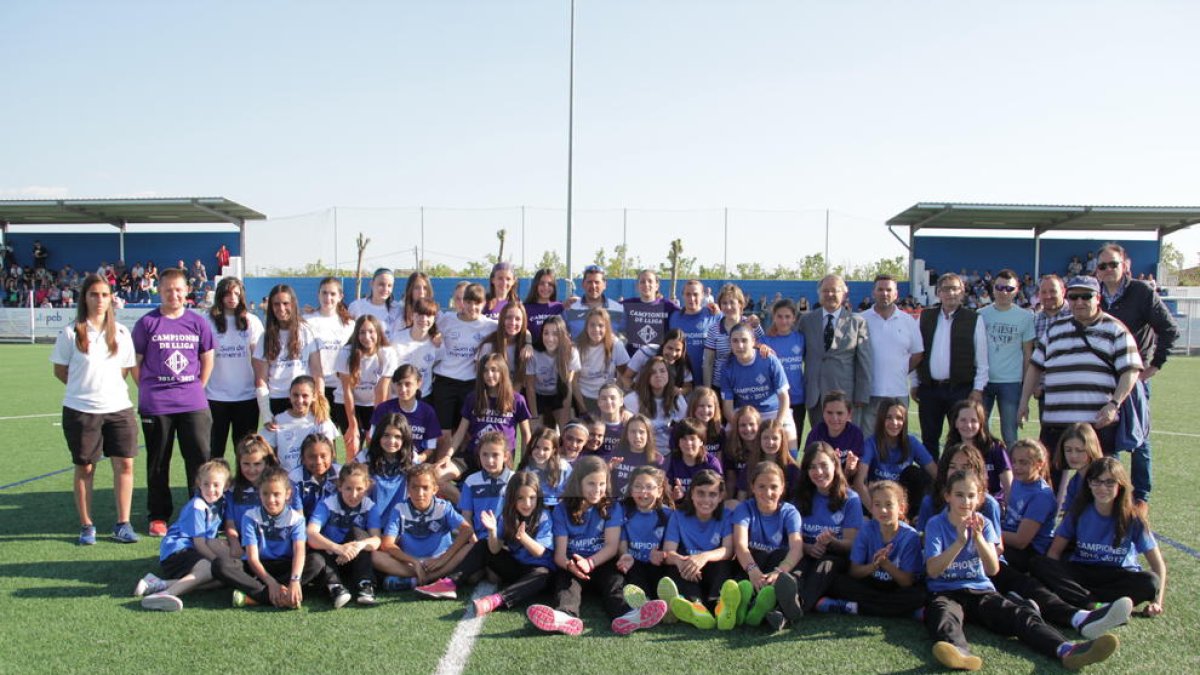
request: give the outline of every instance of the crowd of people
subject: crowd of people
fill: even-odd
[[[685,282],[680,305],[662,296],[655,271],[639,273],[637,298],[610,299],[603,269],[584,269],[580,296],[559,300],[553,271],[538,270],[521,299],[511,264],[497,263],[486,286],[462,281],[443,309],[424,274],[410,274],[401,294],[390,269],[375,272],[368,295],[347,305],[339,279],[323,279],[311,314],[287,284],[271,288],[262,322],[248,308],[241,280],[223,277],[207,315],[186,311],[188,274],[175,268],[160,273],[160,305],[128,332],[113,320],[112,284],[95,274],[84,280],[77,321],[62,332],[51,359],[66,388],[63,429],[75,464],[81,545],[97,541],[89,507],[94,469],[101,456],[113,458],[118,516],[112,539],[136,542],[129,509],[138,427],[123,377],[134,371],[147,457],[149,534],[161,537],[160,574],[146,573],[134,589],[147,609],[179,611],[187,591],[228,586],[235,606],[298,607],[313,587],[335,606],[376,604],[379,591],[452,599],[490,570],[500,587],[469,604],[476,614],[521,607],[536,630],[579,635],[584,595],[595,596],[619,635],[678,620],[703,630],[765,625],[776,631],[830,613],[914,618],[925,623],[937,662],[967,671],[982,667],[962,632],[966,621],[1010,637],[1072,669],[1105,660],[1119,647],[1115,627],[1165,610],[1166,568],[1150,528],[1149,380],[1163,365],[1178,332],[1156,293],[1128,275],[1129,257],[1111,243],[1099,251],[1096,275],[1037,280],[1038,314],[1021,308],[1022,278],[1006,269],[990,279],[994,302],[977,313],[964,305],[970,280],[949,272],[937,278],[938,305],[912,316],[899,308],[897,280],[881,275],[865,312],[849,311],[845,281],[833,274],[821,280],[816,305],[805,313],[781,297],[762,320],[736,285],[727,283],[711,300],[700,280]],[[185,460],[189,498],[177,515],[168,480],[174,440]],[[1042,423],[1039,438],[1019,435],[1035,397]],[[921,417],[921,437],[908,432],[910,405]],[[1000,438],[988,428],[992,409],[1000,411]]]
[[[51,255],[49,249],[37,239],[33,244],[29,264],[23,265],[11,246],[2,246],[3,260],[0,268],[3,272],[3,291],[0,295],[0,302],[4,307],[75,308],[80,298],[79,289],[89,270],[78,270],[68,263],[56,268],[49,267]],[[123,260],[113,263],[102,261],[93,272],[106,280],[113,292],[114,301],[120,306],[127,304],[153,304],[159,301],[159,284],[160,270],[153,260],[138,261],[129,266]],[[183,258],[177,260],[175,267],[186,271],[188,283],[185,301],[189,307],[202,307],[207,303],[214,286],[201,259],[197,258],[189,266]],[[230,256],[228,249],[223,244],[216,254],[219,269],[228,263]]]

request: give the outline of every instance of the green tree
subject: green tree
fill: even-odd
[[[818,280],[824,276],[828,267],[822,253],[815,253],[804,257],[799,261],[798,270],[798,278],[805,280]]]
[[[554,271],[556,278],[566,278],[566,266],[557,251],[549,250],[545,250],[536,265],[535,269],[550,269]]]
[[[460,271],[460,276],[466,277],[483,278],[487,278],[490,274],[492,266],[495,262],[481,261],[474,260],[467,263]]]
[[[1185,258],[1182,252],[1171,242],[1164,242],[1160,250],[1160,262],[1165,265],[1170,272],[1177,274],[1184,269],[1185,262]]]
[[[728,279],[729,277],[724,264],[715,264],[711,266],[700,265],[698,275],[699,279]]]
[[[738,263],[735,268],[737,277],[741,279],[750,280],[766,279],[770,276],[761,263],[754,262],[748,263]]]
[[[426,264],[425,267],[425,272],[431,277],[438,277],[442,278],[458,276],[458,272],[448,265],[444,263],[437,263],[432,265]]]

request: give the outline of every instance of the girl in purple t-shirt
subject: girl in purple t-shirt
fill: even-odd
[[[479,362],[474,391],[468,394],[461,411],[462,418],[452,438],[450,447],[460,454],[469,475],[479,469],[476,447],[478,439],[486,432],[495,431],[504,434],[510,447],[516,447],[516,431],[520,430],[522,438],[530,437],[529,410],[522,395],[516,392],[510,379],[506,360],[502,354],[494,353],[484,356]]]

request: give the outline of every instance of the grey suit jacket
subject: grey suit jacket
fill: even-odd
[[[866,404],[870,402],[872,371],[872,348],[865,319],[844,308],[834,323],[834,338],[829,352],[824,349],[824,311],[819,307],[801,316],[799,329],[806,339],[805,370],[805,405],[810,408],[818,405],[822,396],[830,390],[837,389],[844,391],[853,402]]]

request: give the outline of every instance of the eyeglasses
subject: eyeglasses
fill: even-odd
[[[1093,487],[1115,488],[1118,484],[1118,481],[1114,479],[1093,479],[1088,482]]]
[[[1017,290],[1017,286],[1005,285],[994,285],[993,287],[995,291],[1000,292],[1011,293]]]
[[[1067,298],[1071,301],[1081,301],[1090,302],[1094,297],[1094,293],[1081,293],[1077,294],[1068,294]]]
[[[1113,261],[1109,262],[1100,262],[1096,265],[1098,270],[1112,270],[1121,267],[1122,263],[1121,261]]]

